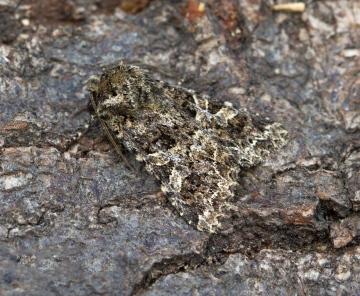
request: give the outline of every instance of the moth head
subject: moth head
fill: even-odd
[[[118,113],[128,113],[137,110],[141,104],[145,103],[151,88],[149,80],[147,76],[139,67],[131,65],[126,65],[121,62],[118,66],[104,72],[100,75],[90,77],[87,88],[90,94],[93,107],[99,111],[110,108]]]

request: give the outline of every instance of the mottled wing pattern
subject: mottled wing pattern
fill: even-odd
[[[145,162],[147,170],[161,181],[163,191],[167,196],[170,202],[187,222],[202,231],[214,232],[221,227],[220,219],[229,212],[229,199],[233,196],[240,167],[248,167],[256,165],[273,151],[280,148],[286,143],[287,133],[280,125],[257,115],[252,115],[245,109],[235,108],[230,104],[214,100],[190,90],[150,79],[141,69],[135,66],[128,66],[121,63],[118,67],[106,71],[99,76],[92,76],[88,87],[98,115],[112,133],[114,138],[136,154],[138,160]]]

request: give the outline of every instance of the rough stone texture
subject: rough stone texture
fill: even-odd
[[[204,11],[198,11],[196,1],[138,1],[127,10],[125,1],[62,1],[0,0],[0,218],[0,290],[3,295],[41,295],[138,294],[165,295],[170,294],[259,295],[336,295],[355,294],[359,291],[360,193],[360,30],[360,4],[356,1],[310,1],[302,14],[271,12],[272,1],[212,0],[206,3]],[[153,77],[175,83],[182,80],[183,86],[241,105],[284,124],[291,137],[289,144],[260,166],[242,171],[239,181],[240,187],[233,201],[235,211],[232,219],[223,221],[224,231],[211,235],[192,230],[167,204],[165,196],[160,194],[159,185],[130,154],[126,155],[141,177],[135,177],[119,158],[98,125],[94,124],[86,135],[72,144],[69,139],[89,120],[88,101],[85,85],[89,76],[123,60],[149,68]]]
[[[360,291],[360,263],[358,253],[359,249],[357,248],[352,251],[340,255],[319,253],[306,254],[297,252],[278,250],[263,250],[252,260],[241,254],[231,254],[223,265],[202,266],[197,269],[182,273],[168,275],[162,278],[141,295],[172,295],[176,290],[176,295],[192,295],[196,292],[200,295],[315,295],[355,295],[354,291]]]

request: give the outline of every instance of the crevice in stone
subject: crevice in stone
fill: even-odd
[[[135,284],[130,295],[140,295],[142,291],[143,291],[153,285],[158,279],[168,275],[173,274],[195,268],[201,265],[205,262],[205,258],[199,254],[192,253],[190,254],[185,254],[177,255],[173,257],[169,258],[164,258],[162,261],[154,263],[150,269],[144,274],[142,279],[139,283]]]

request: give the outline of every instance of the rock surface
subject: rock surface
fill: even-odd
[[[3,295],[88,295],[93,294],[124,295],[178,295],[196,294],[201,295],[329,295],[354,294],[359,291],[360,193],[360,30],[360,5],[355,1],[331,1],[309,2],[303,13],[271,12],[272,1],[214,0],[202,4],[193,0],[183,1],[62,1],[0,0],[0,236],[0,288]],[[210,235],[194,230],[177,215],[160,192],[160,185],[130,153],[124,153],[138,172],[138,178],[121,161],[99,126],[94,124],[78,142],[69,141],[89,121],[87,81],[90,76],[116,64],[121,60],[147,67],[152,77],[175,83],[242,106],[282,123],[290,134],[290,143],[258,167],[243,170],[239,180],[240,188],[233,201],[235,210],[232,219],[223,221],[223,232]]]

